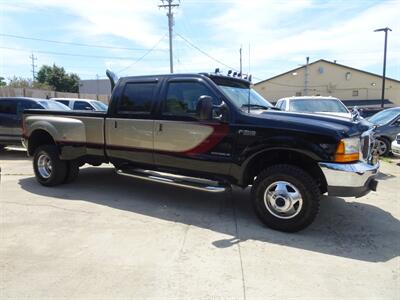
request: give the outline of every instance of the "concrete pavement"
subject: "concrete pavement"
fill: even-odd
[[[62,298],[90,299],[131,298],[164,299],[169,298],[192,299],[226,298],[239,299],[302,299],[337,298],[400,299],[400,207],[399,203],[400,171],[399,160],[390,163],[382,162],[379,191],[358,199],[325,197],[321,202],[321,211],[314,224],[302,232],[291,234],[280,233],[264,227],[253,214],[247,190],[234,189],[232,193],[216,195],[145,182],[116,175],[110,166],[83,168],[77,181],[71,184],[50,188],[41,187],[34,179],[31,164],[23,152],[9,151],[0,154],[0,164],[2,171],[0,189],[0,231],[1,235],[0,258],[0,299],[19,298],[45,299]]]

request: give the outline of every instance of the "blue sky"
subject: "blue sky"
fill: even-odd
[[[175,9],[174,60],[175,73],[211,71],[218,67],[225,71],[231,68],[239,69],[239,48],[243,46],[243,68],[245,72],[249,70],[258,79],[265,79],[304,64],[306,55],[313,61],[322,58],[380,74],[382,70],[383,40],[385,34],[372,32],[376,28],[390,26],[393,30],[389,35],[387,76],[400,79],[400,0],[379,1],[367,0],[339,0],[333,1],[299,0],[181,0],[179,8]],[[77,73],[84,79],[105,78],[105,68],[110,68],[120,76],[161,73],[169,73],[168,33],[166,11],[158,8],[161,0],[114,0],[110,1],[68,0],[0,0],[0,76],[7,78],[14,76],[31,77],[30,55],[32,51],[37,58],[36,63],[39,67],[44,64],[56,64],[62,66],[69,72]],[[50,40],[69,43],[88,44],[102,47],[91,47],[31,40],[26,38]]]

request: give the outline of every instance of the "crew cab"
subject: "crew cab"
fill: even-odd
[[[233,186],[245,187],[252,186],[251,196],[256,215],[270,228],[290,232],[298,231],[311,224],[318,212],[321,195],[361,197],[377,187],[376,175],[380,164],[372,153],[373,132],[366,121],[354,117],[354,120],[317,115],[309,115],[279,111],[250,87],[252,83],[243,78],[226,76],[219,73],[177,74],[116,78],[113,73],[107,71],[113,90],[108,112],[57,112],[26,110],[24,117],[24,133],[29,155],[33,156],[33,167],[38,182],[48,187],[72,181],[77,177],[80,166],[86,163],[97,165],[108,162],[114,165],[117,173],[121,175],[214,193],[223,192]]]

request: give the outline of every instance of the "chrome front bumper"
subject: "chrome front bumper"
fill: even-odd
[[[331,196],[354,197],[360,197],[372,190],[376,191],[377,183],[375,179],[379,168],[379,162],[373,165],[363,162],[359,162],[350,164],[321,162],[319,165],[326,179],[328,187],[328,195]]]

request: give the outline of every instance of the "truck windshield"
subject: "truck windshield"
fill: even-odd
[[[244,111],[246,111],[250,108],[251,109],[268,109],[273,107],[272,104],[265,99],[259,94],[254,90],[248,87],[230,86],[223,85],[219,85],[219,86],[228,98],[238,107]]]

